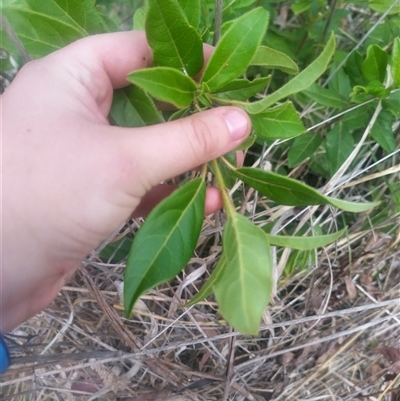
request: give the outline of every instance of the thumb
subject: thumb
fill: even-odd
[[[178,175],[184,172],[189,171],[222,155],[235,148],[249,135],[251,128],[251,123],[247,114],[239,108],[233,107],[219,107],[214,109],[198,113],[186,118],[149,127],[130,129],[113,127],[113,129],[122,130],[122,146],[135,161],[132,165],[135,169],[134,176],[140,175],[140,179],[145,179],[148,185],[153,186],[164,180]]]

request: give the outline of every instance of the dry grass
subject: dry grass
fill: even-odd
[[[319,253],[318,264],[279,283],[277,295],[265,314],[262,329],[257,338],[244,337],[230,330],[219,317],[214,302],[203,302],[190,309],[182,308],[181,304],[192,295],[215,263],[215,256],[201,255],[191,261],[185,273],[169,285],[165,285],[142,298],[131,320],[124,319],[117,289],[123,274],[123,265],[104,264],[93,255],[47,310],[24,324],[8,336],[15,364],[2,378],[3,400],[87,400],[92,399],[141,400],[221,400],[225,392],[230,400],[392,400],[392,394],[379,398],[391,381],[400,370],[377,351],[377,345],[400,349],[400,240],[393,235],[381,235],[376,232],[351,232],[349,239]],[[210,219],[204,230],[210,230],[215,220]],[[354,256],[349,261],[349,251],[352,247]],[[199,278],[198,270],[206,273]]]
[[[351,221],[347,236],[310,256],[306,266],[287,275],[283,268],[293,251],[274,249],[276,289],[272,303],[265,313],[258,338],[246,337],[232,331],[221,318],[213,298],[186,309],[183,304],[197,292],[216,264],[220,251],[220,236],[225,216],[221,213],[206,218],[196,254],[183,273],[170,283],[161,286],[141,298],[131,319],[124,319],[119,292],[123,278],[124,264],[101,259],[97,250],[84,261],[80,270],[47,310],[22,325],[7,336],[14,363],[10,370],[3,375],[0,387],[3,400],[23,401],[32,400],[124,400],[128,401],[297,400],[347,400],[398,401],[400,396],[400,216],[388,194],[388,186],[399,184],[399,152],[375,160],[376,145],[369,141],[369,125],[348,162],[329,182],[319,182],[325,192],[343,199],[363,201],[372,197],[381,198],[384,206],[352,218],[328,207],[297,210],[287,207],[270,207],[268,201],[238,184],[232,192],[234,198],[245,196],[246,201],[237,207],[250,214],[256,224],[262,226],[274,221],[273,233],[284,232],[287,226],[322,226],[331,233],[342,220]],[[276,156],[277,143],[256,156],[255,165],[284,163],[286,154]],[[142,220],[130,221],[102,245],[135,232]],[[293,171],[293,178],[305,177],[308,170],[306,162]],[[311,112],[315,105],[307,105],[303,114],[312,127]],[[365,24],[365,15],[360,13],[351,24]],[[325,115],[324,123],[313,129],[324,129],[334,116]],[[399,122],[393,129],[399,130]]]

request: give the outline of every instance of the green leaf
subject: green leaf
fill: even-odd
[[[390,153],[396,151],[396,141],[395,134],[392,128],[393,124],[395,120],[393,115],[388,111],[381,111],[376,121],[371,130],[371,136],[386,152]],[[399,103],[397,106],[399,107]]]
[[[208,43],[209,38],[210,34],[210,32],[209,28],[205,28],[203,32],[202,34],[201,32],[201,36],[203,43]]]
[[[252,81],[245,79],[240,79],[234,80],[226,85],[219,89],[214,92],[217,96],[219,98],[230,100],[244,101],[262,91],[270,81],[270,76],[266,77],[257,78]]]
[[[255,54],[250,63],[250,65],[254,65],[263,66],[270,69],[278,69],[289,74],[298,74],[298,67],[296,63],[289,57],[284,53],[278,51],[272,48],[265,46],[259,46]]]
[[[308,236],[310,237],[302,236],[286,236],[266,234],[267,238],[271,246],[277,246],[299,250],[309,250],[325,246],[332,243],[342,236],[346,231],[345,229],[339,231],[332,234],[324,235]]]
[[[363,77],[362,70],[362,66],[364,61],[362,56],[361,55],[361,54],[356,51],[349,56],[349,57],[345,65],[345,70],[347,74],[351,80],[352,85],[362,85],[366,84],[366,83]]]
[[[369,121],[368,116],[369,113],[368,108],[369,105],[365,105],[349,111],[341,118],[341,122],[342,122],[344,127],[349,130],[354,130],[362,128],[365,128]]]
[[[148,7],[148,3],[145,3],[145,5],[137,9],[134,14],[133,19],[133,29],[136,30],[145,30],[145,24],[147,13]]]
[[[321,76],[326,69],[335,50],[335,36],[332,34],[324,49],[318,58],[315,60],[306,68],[290,81],[272,94],[259,101],[247,104],[243,108],[251,114],[259,114],[278,101],[291,95],[306,89]]]
[[[258,114],[254,114],[250,115],[252,121],[253,127],[260,137],[267,139],[285,139],[294,137],[306,131],[306,130],[299,117],[291,101],[288,101],[283,104],[276,106]]]
[[[284,272],[283,272],[286,277],[289,277],[296,272],[301,272],[309,270],[311,266],[315,264],[315,251],[301,251],[295,250],[291,252],[291,253],[284,267]]]
[[[144,292],[163,282],[171,279],[183,269],[192,255],[198,240],[203,221],[206,186],[203,180],[199,178],[188,183],[174,192],[154,208],[136,235],[128,257],[124,280],[124,304],[126,316],[130,315],[136,301]]]
[[[387,98],[390,94],[390,90],[384,86],[384,84],[378,81],[370,81],[367,85],[363,86],[358,85],[354,86],[353,91],[350,93],[351,101],[358,103],[361,103],[374,97],[382,99]]]
[[[334,91],[323,88],[315,83],[303,92],[310,98],[310,99],[324,106],[341,109],[347,107],[349,103],[345,99]]]
[[[320,151],[315,153],[313,157],[308,161],[308,165],[311,171],[317,174],[316,175],[316,176],[320,176],[320,178],[325,178],[329,179],[330,177],[329,164],[327,159],[326,152],[322,152]]]
[[[254,55],[265,33],[267,27],[269,15],[267,11],[260,7],[245,14],[233,22],[227,32],[223,35],[209,61],[202,77],[202,82],[206,83],[211,91],[213,92],[222,87],[232,80],[236,78],[245,71]]]
[[[189,77],[183,73],[175,69],[166,67],[153,67],[155,68],[144,69],[135,71],[129,74],[127,78],[128,80],[141,88],[157,99],[171,103],[178,107],[187,107],[194,101],[194,94],[197,89],[196,83]]]
[[[245,217],[235,212],[227,221],[223,234],[223,249],[226,265],[222,277],[214,284],[214,292],[219,305],[219,310],[223,317],[237,330],[245,334],[256,335],[260,326],[262,315],[271,297],[273,283],[272,276],[273,269],[269,245],[265,233],[258,227],[253,224]]]
[[[398,37],[394,39],[394,40],[392,52],[391,67],[392,76],[394,85],[396,88],[400,88],[400,38]]]
[[[334,206],[342,210],[354,213],[358,213],[369,210],[370,209],[379,205],[381,203],[379,202],[374,202],[358,203],[345,201],[329,197],[325,197],[329,199],[329,203],[333,206]]]
[[[85,36],[84,31],[74,25],[69,24],[58,19],[30,10],[10,6],[2,10],[3,15],[7,18],[14,32],[18,37],[30,56],[34,58],[42,57],[58,49],[66,46],[72,42]]]
[[[168,119],[168,121],[174,121],[188,116],[191,114],[190,105],[189,107],[181,109],[179,109],[171,114]]]
[[[27,5],[27,0],[1,0],[0,5],[0,9],[2,10],[12,5],[17,5],[20,7],[29,8],[28,3]],[[15,4],[16,3],[18,4]]]
[[[95,8],[92,0],[27,0],[31,10],[64,22],[82,30],[82,36],[86,36],[101,33],[108,32],[108,28],[99,12]]]
[[[272,200],[282,205],[295,206],[324,205],[330,204],[343,210],[351,212],[360,212],[365,211],[379,204],[379,202],[365,203],[356,203],[338,200],[324,195],[312,188],[296,180],[282,176],[282,175],[253,168],[240,168],[232,172],[238,178]]]
[[[203,48],[202,40],[196,29],[190,25],[182,9],[176,0],[149,0],[149,7],[146,20],[146,34],[148,42],[153,51],[154,66],[172,67],[180,70],[184,73],[190,76],[195,76],[202,68],[204,63]]]
[[[339,169],[349,156],[353,150],[354,146],[354,141],[353,137],[349,131],[343,127],[343,124],[339,123],[327,134],[326,141],[326,151],[330,167],[331,176]]]
[[[119,126],[126,127],[140,127],[160,123],[164,121],[164,120],[161,114],[156,108],[152,100],[143,90],[136,86],[131,85],[125,88],[117,90],[114,93],[110,116],[115,123]]]
[[[400,117],[400,110],[399,106],[400,102],[400,90],[395,90],[390,94],[388,98],[382,101],[382,106],[384,110],[388,110],[389,111],[396,117]]]
[[[0,25],[0,30],[1,50],[2,48],[4,52],[10,53],[9,54],[18,56],[21,53],[15,43],[11,40],[7,34],[2,28],[1,23]],[[10,63],[10,61],[7,56],[3,55],[3,56],[7,57],[1,60],[1,62],[0,71],[4,71],[11,70],[14,68]]]
[[[322,139],[320,135],[316,133],[306,133],[308,134],[301,135],[294,139],[292,144],[288,153],[288,164],[290,168],[292,168],[298,165],[303,161],[314,154],[322,143]]]
[[[291,5],[292,10],[295,15],[297,15],[303,12],[308,10],[312,5],[313,4],[312,0],[300,0]]]
[[[100,253],[100,257],[108,261],[108,263],[121,263],[128,256],[132,243],[132,239],[125,236],[118,240],[107,245]]]
[[[363,47],[366,48],[371,45],[378,45],[382,48],[385,48],[392,39],[393,37],[391,30],[389,26],[389,18],[386,18],[384,23],[378,24],[366,38]],[[373,25],[369,22],[367,26],[370,27]]]
[[[199,0],[177,0],[177,1],[181,7],[186,16],[189,23],[191,25],[195,28],[199,28],[198,27],[200,23],[201,15],[201,1]]]
[[[377,45],[370,45],[367,50],[367,56],[362,65],[362,73],[364,77],[368,82],[373,81],[378,81],[383,83],[386,73],[386,69],[388,60],[388,56],[386,52]]]
[[[393,5],[394,0],[369,0],[369,7],[375,11],[376,11],[383,14],[384,13],[389,9],[389,7]],[[399,7],[397,6],[398,7],[393,7],[390,13],[388,14],[394,14],[399,12]]]
[[[344,66],[338,70],[329,83],[329,90],[332,90],[335,94],[335,96],[340,96],[341,100],[348,101],[350,92],[351,92],[352,88],[349,76],[346,72]],[[332,74],[338,66],[334,64],[331,67]]]
[[[246,150],[252,146],[255,142],[257,138],[256,133],[255,135],[254,129],[249,136],[239,145],[233,150],[235,151]]]
[[[201,289],[189,302],[185,304],[185,308],[196,304],[206,298],[211,294],[213,290],[213,286],[217,283],[222,276],[225,271],[226,267],[226,262],[223,254],[214,270],[206,282]]]

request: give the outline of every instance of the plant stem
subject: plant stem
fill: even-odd
[[[216,0],[215,3],[215,24],[214,28],[213,47],[214,45],[215,47],[218,42],[221,35],[222,15],[223,4],[223,0]]]
[[[219,98],[215,96],[209,95],[209,99],[213,101],[217,104],[220,105],[230,105],[239,107],[243,107],[242,108],[248,105],[250,103],[246,102],[233,100],[229,99],[225,99]]]
[[[225,157],[221,157],[220,159],[228,168],[232,170],[236,170],[236,169]]]
[[[324,29],[321,43],[325,43],[326,38],[328,31],[329,28],[331,24],[333,15],[337,5],[337,0],[333,0],[331,3],[329,13]]]
[[[205,180],[207,172],[207,164],[205,164],[207,163],[203,164],[201,171],[201,177],[204,181]]]
[[[217,160],[212,160],[212,165],[217,182],[218,188],[220,189],[222,196],[224,208],[228,216],[228,217],[232,217],[235,213],[235,209],[231,199],[230,198],[227,191],[221,171],[218,165]]]

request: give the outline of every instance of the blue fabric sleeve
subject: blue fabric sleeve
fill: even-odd
[[[8,349],[3,337],[0,334],[0,374],[3,374],[8,368],[10,364],[10,358]]]

